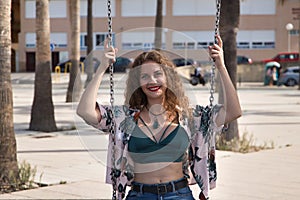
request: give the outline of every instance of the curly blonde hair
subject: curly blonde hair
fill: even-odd
[[[128,75],[126,91],[125,92],[125,104],[131,108],[140,110],[148,104],[146,95],[142,90],[140,84],[140,66],[144,63],[150,61],[160,64],[162,69],[166,76],[167,82],[167,86],[164,100],[163,105],[165,109],[171,113],[175,113],[172,111],[177,111],[177,114],[183,114],[189,116],[188,110],[189,106],[189,102],[188,98],[185,94],[181,80],[178,74],[175,69],[174,65],[168,58],[158,51],[152,50],[153,51],[144,52],[139,55],[134,61]]]

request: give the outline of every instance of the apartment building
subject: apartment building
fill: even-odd
[[[284,4],[279,4],[278,0],[242,0],[240,3],[240,25],[237,34],[237,41],[238,55],[246,55],[257,61],[274,56],[276,53],[284,51],[299,51],[299,20],[293,20],[292,8],[300,8],[300,0],[286,0]],[[214,37],[215,16],[216,10],[215,0],[164,0],[163,9],[162,48],[169,52],[174,56],[192,58],[199,61],[203,61],[208,60],[207,46],[213,43]],[[154,39],[154,24],[156,12],[156,0],[111,0],[113,41],[115,46],[119,49],[119,55],[131,58],[135,56],[137,50],[141,51],[149,49],[153,47]],[[18,38],[18,44],[13,46],[15,53],[15,71],[19,72],[26,71],[35,71],[35,65],[36,38],[35,31],[35,0],[20,0],[20,19],[21,29]],[[70,52],[70,24],[67,0],[49,0],[51,39],[52,60],[53,70],[57,63],[68,60]],[[107,0],[93,0],[93,34],[94,50],[95,56],[99,56],[103,47],[102,43],[107,34]],[[80,0],[81,29],[80,44],[81,55],[86,55],[86,48],[85,37],[87,33],[87,0]],[[285,26],[289,23],[293,24],[292,29],[288,31]],[[225,0],[221,3],[227,3]]]

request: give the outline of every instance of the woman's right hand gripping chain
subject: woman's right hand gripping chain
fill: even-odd
[[[116,60],[116,54],[118,50],[119,49],[115,48],[111,45],[109,45],[110,40],[111,40],[110,38],[106,38],[104,42],[104,51],[101,59],[101,63],[97,71],[103,72],[107,71],[106,70],[110,65],[110,64],[115,62]]]

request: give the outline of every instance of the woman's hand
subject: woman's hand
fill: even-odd
[[[217,34],[216,38],[218,42],[218,44],[214,44],[214,45],[208,47],[209,51],[209,53],[210,57],[214,60],[217,68],[219,69],[223,67],[225,67],[224,60],[223,47],[223,43],[220,36],[218,35]]]
[[[100,70],[102,72],[106,71],[110,64],[115,62],[116,60],[116,54],[118,50],[119,49],[112,47],[114,46],[109,46],[108,44],[110,40],[110,38],[106,38],[104,42],[104,51],[102,56],[101,63],[97,71]]]

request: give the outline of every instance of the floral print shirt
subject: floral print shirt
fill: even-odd
[[[180,125],[183,127],[188,135],[190,142],[190,146],[187,152],[187,159],[183,163],[183,173],[188,179],[190,184],[197,184],[206,198],[208,197],[208,190],[214,188],[217,177],[214,151],[215,145],[213,134],[210,134],[208,130],[210,124],[212,132],[218,131],[223,127],[216,127],[215,120],[216,116],[222,106],[216,105],[212,108],[197,105],[193,110],[193,126],[189,125],[187,118],[181,118],[179,121]],[[109,136],[109,142],[107,160],[106,183],[112,184],[112,176],[115,176],[117,191],[117,199],[123,199],[126,191],[126,186],[130,186],[134,178],[134,164],[128,152],[128,142],[130,139],[132,131],[136,125],[135,119],[140,110],[132,110],[125,106],[114,106],[115,141],[115,145],[113,145],[113,139],[111,133]],[[103,131],[108,131],[113,121],[110,113],[112,107],[108,106],[97,104],[97,106],[100,110],[101,114],[101,120],[95,127]],[[115,162],[115,173],[112,173],[113,159]],[[213,119],[212,123],[208,120]]]

